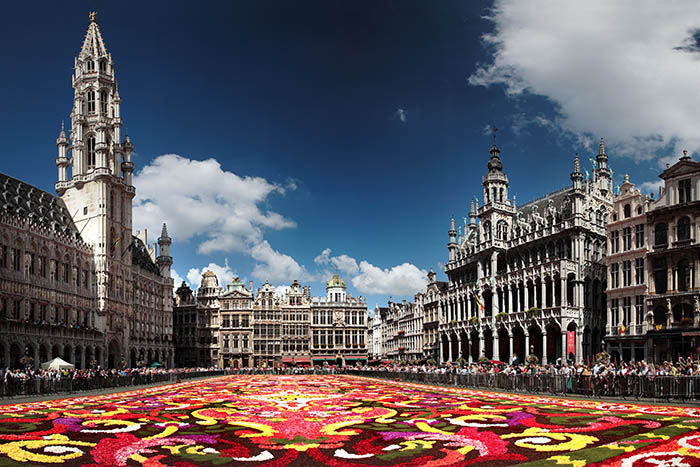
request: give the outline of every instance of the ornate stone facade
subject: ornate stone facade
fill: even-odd
[[[647,299],[647,314],[649,358],[657,362],[676,359],[680,355],[686,356],[695,351],[700,344],[700,243],[700,164],[684,154],[676,164],[667,168],[660,176],[664,182],[659,198],[651,203],[647,216],[647,227],[653,237],[647,257],[649,289]]]
[[[338,365],[353,364],[367,361],[367,303],[362,297],[356,298],[346,294],[346,284],[336,273],[326,285],[326,297],[313,297],[311,304],[311,353],[312,361],[315,365],[326,363]]]
[[[445,268],[450,283],[440,295],[439,356],[441,361],[476,360],[480,358],[510,360],[515,356],[521,361],[532,356],[543,362],[568,357],[580,362],[598,350],[604,331],[604,311],[606,222],[612,206],[611,170],[607,166],[607,157],[602,139],[590,177],[584,175],[577,155],[569,186],[520,206],[508,194],[509,184],[496,144],[491,148],[487,174],[483,178],[483,206],[474,201],[459,235],[453,218],[449,231],[449,260]]]
[[[133,146],[128,136],[121,137],[120,98],[117,87],[112,56],[107,52],[96,18],[92,16],[80,53],[75,60],[72,81],[74,92],[70,139],[62,126],[57,142],[58,181],[55,186],[59,198],[6,176],[0,176],[4,189],[4,200],[0,230],[10,267],[0,269],[0,303],[8,302],[8,313],[1,329],[0,354],[7,365],[18,366],[18,355],[33,356],[34,365],[59,354],[79,367],[94,364],[110,367],[133,365],[139,360],[172,365],[172,316],[171,241],[164,224],[158,247],[149,245],[145,232],[132,235],[132,200],[136,191],[131,181],[134,166],[131,160]]]
[[[647,324],[645,311],[645,296],[647,292],[647,263],[646,258],[650,236],[647,225],[647,212],[649,208],[649,198],[643,195],[629,180],[626,176],[619,193],[614,200],[613,210],[607,225],[608,243],[606,262],[608,268],[607,311],[605,341],[607,349],[614,360],[637,361],[647,358],[646,345]]]

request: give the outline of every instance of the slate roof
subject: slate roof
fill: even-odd
[[[0,210],[8,213],[24,217],[35,223],[40,224],[53,231],[74,236],[80,240],[80,234],[62,199],[31,185],[0,172]]]
[[[160,270],[157,265],[153,262],[146,246],[141,239],[133,235],[132,240],[132,264],[137,266],[144,270],[160,276]]]

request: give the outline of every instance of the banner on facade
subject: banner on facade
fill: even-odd
[[[567,331],[567,357],[570,355],[575,355],[575,331]]]

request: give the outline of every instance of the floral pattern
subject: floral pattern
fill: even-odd
[[[603,402],[447,388],[340,375],[298,376],[228,376],[115,394],[0,406],[0,466],[36,465],[182,467],[232,465],[261,466],[308,465],[354,466],[399,465],[403,466],[504,465],[521,464],[582,467],[588,465],[642,467],[655,465],[700,466],[700,408]]]

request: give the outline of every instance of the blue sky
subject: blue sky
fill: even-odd
[[[4,5],[6,23],[0,31],[0,52],[6,67],[0,78],[0,135],[4,144],[1,171],[52,192],[57,175],[55,140],[62,120],[68,121],[72,102],[71,69],[88,25],[88,12],[95,9],[106,44],[115,61],[124,123],[135,146],[135,229],[148,227],[152,241],[165,220],[173,239],[174,271],[195,286],[202,271],[211,267],[225,282],[235,274],[260,286],[266,279],[281,287],[296,279],[313,286],[313,295],[324,295],[324,283],[336,265],[354,295],[368,296],[369,307],[394,299],[409,298],[423,287],[430,266],[442,277],[450,216],[463,219],[473,196],[479,196],[492,139],[489,128],[496,125],[503,164],[519,204],[568,184],[576,151],[585,161],[597,151],[597,139],[605,136],[616,185],[626,173],[647,191],[655,190],[660,169],[686,148],[694,154],[700,147],[699,47],[700,11],[695,3],[664,5],[629,2],[558,2],[370,1],[130,2],[78,1]]]

